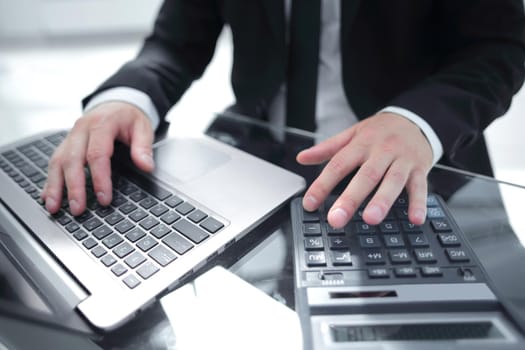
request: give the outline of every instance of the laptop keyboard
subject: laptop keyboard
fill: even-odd
[[[59,212],[53,216],[57,223],[85,250],[107,268],[129,288],[133,289],[171,263],[224,228],[226,224],[211,215],[199,205],[179,194],[168,190],[146,178],[138,175],[126,173],[126,176],[114,176],[113,200],[110,206],[102,207],[97,201],[89,180],[87,188],[87,210],[79,216],[70,215],[66,194]],[[4,152],[0,155],[0,168],[9,176],[37,202],[43,205],[40,195],[46,181],[48,161],[55,149],[66,136],[66,132],[57,133]]]

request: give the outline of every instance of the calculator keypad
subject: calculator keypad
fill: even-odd
[[[300,227],[300,232],[293,232],[301,246],[296,248],[298,255],[302,255],[302,271],[309,276],[322,276],[327,273],[342,271],[338,275],[343,279],[358,279],[360,284],[376,284],[386,280],[392,283],[392,279],[402,279],[404,284],[418,281],[422,278],[436,282],[437,279],[460,282],[479,281],[482,277],[471,250],[464,240],[462,233],[452,220],[440,199],[435,194],[430,194],[427,201],[427,219],[422,226],[414,225],[408,221],[408,201],[406,195],[400,196],[383,222],[378,225],[370,225],[363,221],[362,214],[364,203],[345,228],[334,229],[327,223],[326,216],[329,205],[322,206],[318,211],[308,212],[302,209],[300,200],[293,202],[297,207],[293,218],[295,231]],[[477,278],[465,280],[462,272],[465,268],[476,273]],[[329,199],[327,203],[334,202]]]

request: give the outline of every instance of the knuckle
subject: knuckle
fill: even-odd
[[[388,180],[396,185],[401,187],[402,186],[406,183],[407,177],[404,172],[403,172],[399,170],[394,170],[388,173]]]
[[[101,148],[97,147],[90,147],[87,152],[86,155],[86,159],[88,163],[92,163],[104,158],[107,157],[107,152]]]
[[[370,166],[365,166],[361,168],[361,172],[365,179],[369,182],[373,184],[377,184],[382,178],[384,173],[374,167]]]
[[[347,175],[347,171],[345,161],[340,157],[333,157],[327,165],[326,170],[337,178],[342,178]]]

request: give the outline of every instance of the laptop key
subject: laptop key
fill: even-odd
[[[161,245],[158,245],[158,246],[151,250],[149,254],[148,255],[155,260],[158,264],[162,266],[166,266],[170,263],[177,259],[175,255],[165,247]]]
[[[99,240],[100,240],[106,237],[113,232],[108,226],[104,225],[102,225],[92,232],[93,236]]]
[[[147,236],[145,237],[137,243],[137,247],[143,251],[146,252],[153,248],[154,247],[159,243],[154,239],[151,237]]]
[[[133,252],[135,249],[133,246],[126,242],[113,249],[113,253],[118,257],[122,259],[123,258]]]
[[[128,269],[123,265],[119,263],[111,268],[111,271],[118,277],[122,276]]]
[[[125,235],[125,236],[129,241],[134,242],[138,241],[140,239],[146,235],[146,233],[142,230],[140,228],[136,227]]]
[[[111,249],[123,241],[123,238],[119,235],[115,233],[114,233],[109,236],[110,237],[105,238],[102,242],[108,249]]]
[[[224,227],[224,224],[221,222],[212,217],[208,217],[202,222],[201,222],[200,226],[202,227],[212,234],[217,232]]]
[[[136,287],[141,283],[138,279],[138,278],[133,275],[134,274],[130,274],[124,278],[123,281],[130,289],[134,289]]]
[[[91,252],[95,257],[99,258],[105,255],[108,252],[101,246],[99,245],[95,247],[91,250]]]
[[[90,249],[96,246],[97,244],[96,240],[90,237],[91,238],[86,239],[82,244],[88,249]]]
[[[159,224],[159,221],[154,218],[150,216],[150,217],[147,218],[141,221],[139,225],[142,226],[145,230],[149,230]]]
[[[143,255],[138,252],[134,252],[125,259],[124,261],[130,268],[134,269],[145,261],[146,261],[146,259]]]
[[[83,230],[78,230],[80,231],[76,231],[73,236],[76,240],[80,241],[88,237],[88,234]]]
[[[167,205],[172,208],[176,207],[178,205],[184,201],[179,197],[175,195],[171,197],[164,202]]]
[[[117,260],[110,254],[106,254],[106,255],[102,257],[101,262],[107,267],[109,267],[116,263]]]
[[[135,211],[128,217],[131,219],[135,222],[138,222],[148,216],[147,212],[141,209],[139,209]]]
[[[151,262],[144,263],[141,267],[136,270],[137,274],[144,279],[147,279],[159,271],[159,268],[156,266]]]
[[[175,208],[176,211],[183,215],[186,215],[195,209],[195,207],[190,204],[186,202],[181,204]]]
[[[209,234],[197,226],[184,219],[182,219],[175,223],[172,227],[179,232],[192,241],[197,244],[202,242],[204,240],[209,237]]]
[[[169,235],[162,241],[166,244],[166,245],[172,249],[180,255],[184,254],[193,247],[193,245],[177,233],[173,233]]]

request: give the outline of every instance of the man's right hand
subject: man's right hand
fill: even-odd
[[[131,158],[136,166],[143,171],[151,172],[154,167],[152,148],[154,137],[151,122],[141,110],[130,104],[122,102],[108,102],[97,106],[78,119],[68,135],[56,150],[49,162],[47,182],[42,193],[41,197],[45,202],[46,209],[51,213],[56,213],[61,207],[64,184],[66,188],[70,210],[73,215],[80,215],[86,208],[86,179],[84,169],[86,163],[90,170],[94,191],[100,204],[106,206],[111,203],[112,197],[111,166],[110,162],[114,149],[114,141],[118,140],[130,147]]]

